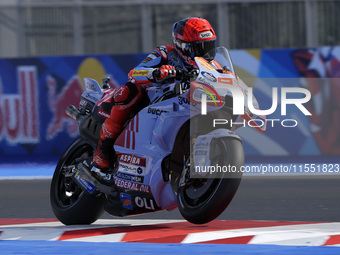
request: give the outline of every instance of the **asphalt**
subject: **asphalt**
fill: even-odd
[[[293,221],[334,222],[340,222],[340,205],[339,201],[340,193],[340,178],[332,176],[298,176],[294,177],[280,176],[275,177],[265,176],[249,176],[243,178],[238,191],[230,205],[226,210],[218,219],[223,220],[260,220]],[[55,218],[50,206],[49,193],[50,179],[43,180],[0,180],[0,218]],[[183,219],[177,209],[171,212],[163,211],[136,216],[130,218],[151,219]],[[114,218],[105,213],[101,218]]]

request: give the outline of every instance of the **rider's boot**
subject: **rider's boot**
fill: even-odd
[[[144,107],[149,104],[149,100],[144,90],[140,87],[130,82],[127,83],[127,84],[118,88],[114,93],[113,97],[115,104],[111,109],[110,116],[106,119],[101,128],[100,140],[94,154],[93,161],[94,171],[102,173],[111,173],[115,165],[118,169],[117,156],[113,147],[115,141],[123,130],[124,129],[124,125],[130,117]]]
[[[100,139],[96,150],[93,157],[93,163],[92,165],[97,168],[101,170],[100,171],[104,173],[108,173],[113,170],[114,170],[116,161],[117,161],[117,156],[115,151],[113,147],[115,139],[103,139],[105,140]]]
[[[93,160],[92,164],[93,166],[91,170],[101,176],[106,175],[108,180],[113,173],[114,174],[118,167],[118,159],[115,151],[113,146],[116,139],[122,131],[122,128],[107,122],[111,121],[105,121],[102,126],[100,139],[95,152],[93,156]]]

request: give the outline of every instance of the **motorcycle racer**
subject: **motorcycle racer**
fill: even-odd
[[[110,115],[105,121],[102,126],[100,134],[100,139],[93,157],[92,167],[92,171],[106,174],[111,172],[117,165],[117,158],[113,146],[116,139],[124,129],[124,123],[141,109],[149,104],[149,99],[146,92],[146,88],[151,86],[164,84],[171,81],[175,76],[174,68],[181,68],[187,71],[197,68],[193,57],[202,57],[208,52],[216,48],[216,36],[212,27],[208,21],[201,18],[194,17],[181,20],[173,24],[172,33],[172,45],[166,45],[158,47],[151,53],[136,67],[130,71],[128,76],[129,80],[126,84],[120,87],[114,92],[113,97],[114,105],[111,110]]]

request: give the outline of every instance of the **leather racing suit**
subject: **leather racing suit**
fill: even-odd
[[[168,45],[158,47],[151,53],[136,67],[130,71],[128,76],[129,80],[126,84],[120,87],[114,92],[113,97],[114,105],[111,110],[110,115],[105,121],[102,126],[99,143],[93,158],[93,165],[104,172],[109,170],[110,164],[114,164],[116,161],[116,156],[113,147],[115,141],[124,128],[124,124],[130,117],[149,104],[149,99],[146,92],[146,88],[155,85],[163,84],[167,82],[167,79],[159,80],[155,75],[154,71],[163,66],[179,67],[185,70],[188,70],[183,61],[176,51],[174,46]]]

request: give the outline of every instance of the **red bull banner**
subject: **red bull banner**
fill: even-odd
[[[98,56],[56,57],[27,58],[19,59],[0,59],[0,161],[5,161],[15,156],[33,158],[60,157],[63,152],[74,138],[78,136],[78,124],[64,112],[66,107],[71,104],[78,106],[81,94],[84,90],[83,79],[85,77],[96,79],[100,83],[104,77],[111,77],[111,86],[117,87],[127,82],[127,73],[144,59],[145,55],[113,56],[103,55]]]
[[[78,127],[76,122],[65,114],[66,107],[71,104],[78,106],[79,100],[84,88],[83,81],[85,77],[94,79],[101,83],[102,78],[109,76],[112,82],[111,86],[117,87],[126,83],[129,71],[140,63],[145,58],[145,54],[133,55],[103,55],[81,56],[0,59],[0,161],[5,161],[12,157],[41,158],[53,157],[58,158],[78,134]],[[243,140],[246,155],[273,155],[277,156],[326,155],[338,155],[340,151],[339,99],[340,91],[339,83],[328,86],[320,83],[313,86],[311,90],[312,98],[307,107],[313,116],[299,118],[299,127],[289,129],[289,133],[281,127],[270,128],[265,134],[259,134],[243,131],[239,134]],[[237,74],[241,77],[270,78],[276,77],[287,78],[339,78],[340,62],[340,47],[321,47],[312,49],[251,50],[237,50],[229,52],[235,65]],[[271,99],[265,89],[254,86],[254,94],[258,99],[260,105],[270,105]],[[248,136],[253,138],[256,134],[260,136],[261,144],[267,146],[258,146],[251,141]],[[308,89],[308,84],[303,85]]]

